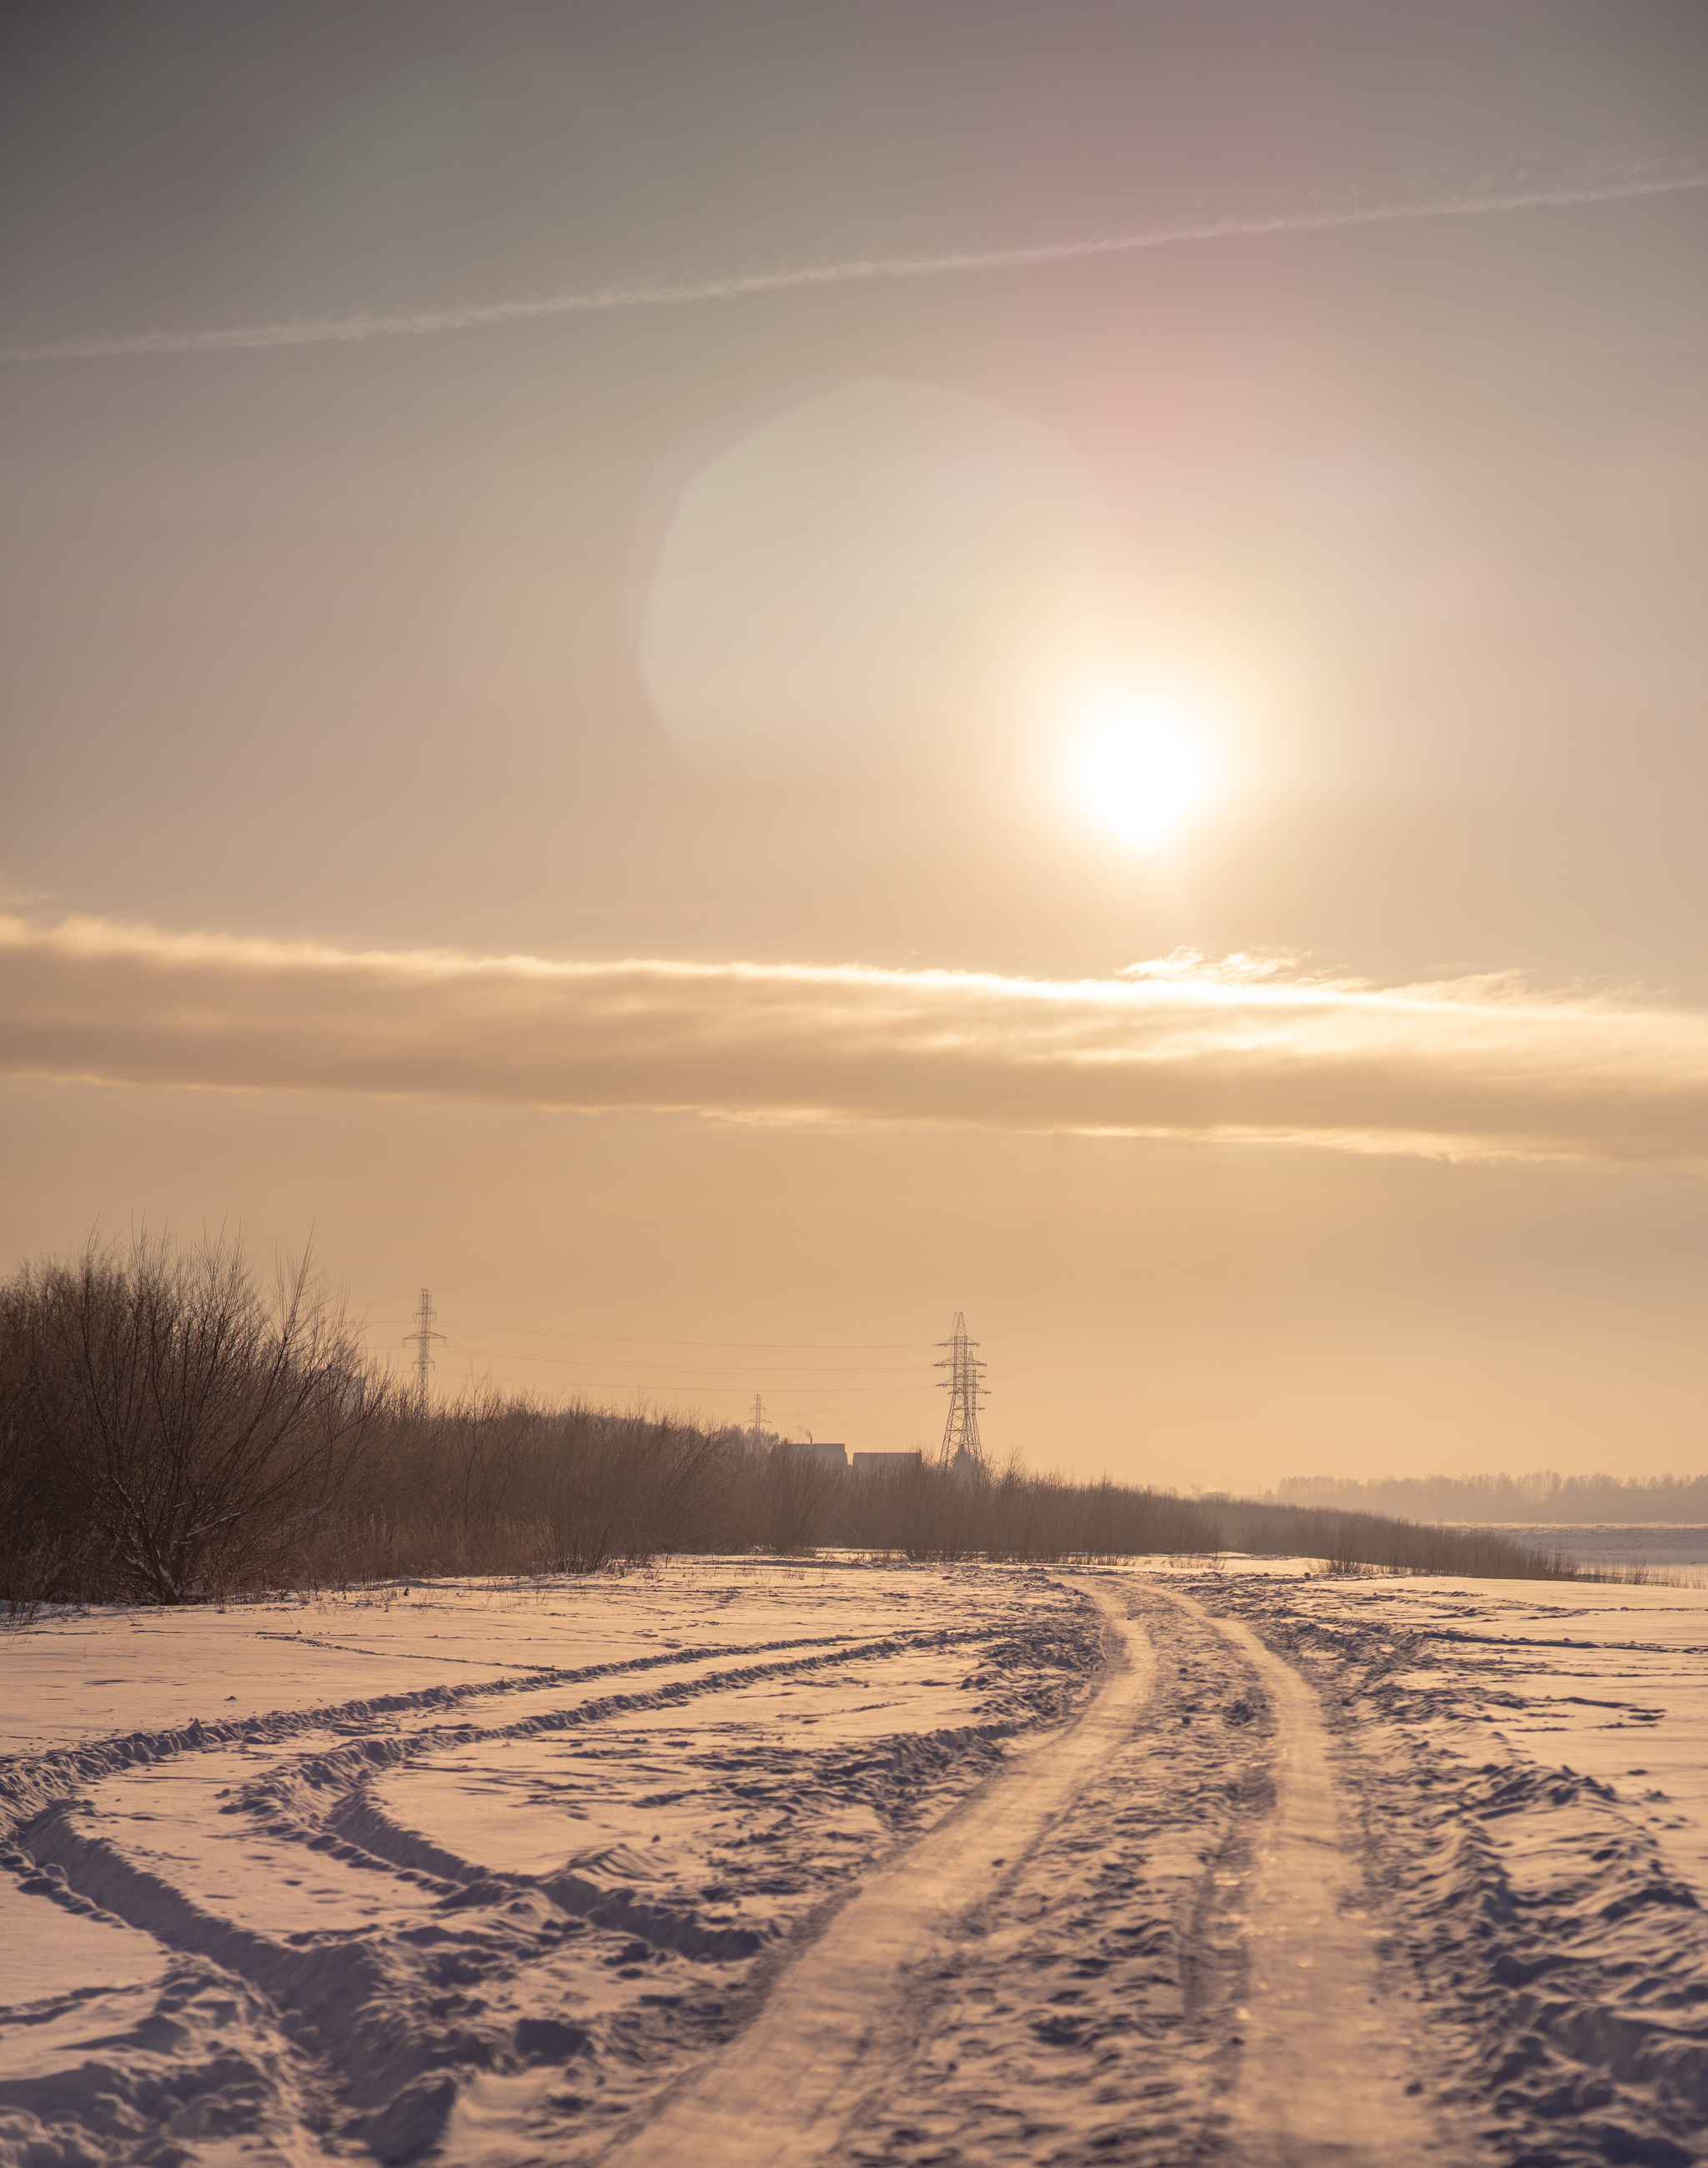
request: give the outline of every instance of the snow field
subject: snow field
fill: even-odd
[[[1691,1591],[1325,1578],[1297,1563],[1067,1572],[714,1560],[528,1591],[432,1586],[310,1604],[45,1619],[0,1642],[0,2160],[18,2168],[285,2162],[908,2164],[1501,2163],[1538,2168],[1696,2161],[1708,2124],[1708,1944],[1697,1900],[1708,1869],[1708,1601]]]
[[[1429,2022],[1419,2032],[1435,2067],[1429,2092],[1474,2135],[1482,2157],[1564,2168],[1617,2161],[1684,2168],[1702,2156],[1708,2125],[1708,1942],[1700,1902],[1708,1878],[1708,1599],[1699,1591],[1448,1581],[1365,1581],[1230,1573],[1205,1600],[1238,1614],[1313,1687],[1334,1739],[1346,1814],[1358,1823],[1372,1905]],[[1676,1772],[1677,1795],[1654,1781],[1659,1769]]]
[[[1039,1578],[708,1566],[555,1588],[507,1602],[460,1590],[314,1613],[206,1613],[172,1619],[182,1679],[115,1618],[94,1664],[90,1618],[49,1623],[6,1644],[16,1724],[40,1740],[47,1724],[29,1702],[33,1669],[63,1711],[77,1660],[104,1682],[127,1653],[173,1730],[96,1740],[72,1714],[70,1746],[0,1767],[19,1881],[50,1935],[66,1917],[152,1939],[162,1960],[152,2002],[123,2031],[77,2025],[101,1964],[83,1942],[45,1983],[73,2012],[53,2072],[13,2063],[48,2013],[45,1995],[0,1988],[0,2146],[34,2168],[57,2161],[205,2154],[213,2122],[250,2157],[308,2160],[347,2152],[402,2161],[441,2144],[518,2156],[565,2148],[646,2096],[687,2048],[720,2038],[753,1959],[900,1835],[926,1824],[999,1761],[1004,1738],[1056,1713],[1094,1666],[1096,1637],[1077,1599]],[[268,1641],[283,1706],[262,1715],[202,1723],[189,1714],[189,1682],[212,1681],[211,1703],[245,1660],[244,1633]],[[267,2045],[228,2068],[226,2033],[262,2022]],[[322,1693],[330,1680],[338,1700],[292,1708],[288,1689]],[[177,2042],[169,2084],[152,2042]]]

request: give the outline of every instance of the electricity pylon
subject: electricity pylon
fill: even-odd
[[[754,1397],[751,1436],[754,1451],[764,1449],[764,1413],[762,1396],[757,1393]]]
[[[989,1473],[980,1438],[978,1416],[981,1402],[988,1396],[982,1382],[986,1364],[971,1352],[980,1344],[969,1338],[963,1313],[956,1312],[951,1337],[940,1344],[950,1352],[934,1367],[950,1369],[951,1376],[939,1385],[951,1395],[939,1460],[957,1475],[976,1480],[987,1480]]]
[[[430,1374],[435,1366],[430,1352],[433,1341],[444,1342],[447,1336],[433,1330],[437,1314],[431,1305],[429,1289],[421,1289],[416,1332],[404,1336],[404,1345],[415,1345],[418,1398],[423,1412],[426,1411],[428,1402]]]

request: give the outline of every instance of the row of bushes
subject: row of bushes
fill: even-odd
[[[76,1262],[24,1267],[0,1289],[0,1597],[15,1608],[48,1600],[182,1602],[256,1589],[358,1583],[400,1576],[592,1571],[663,1554],[858,1545],[918,1559],[1063,1560],[1240,1551],[1413,1570],[1553,1578],[1571,1570],[1498,1536],[1413,1526],[1371,1515],[1317,1512],[1036,1475],[1015,1466],[988,1482],[971,1483],[933,1464],[858,1476],[787,1443],[763,1450],[745,1432],[482,1391],[434,1410],[364,1363],[356,1332],[302,1267],[285,1272],[263,1299],[239,1250],[221,1242],[189,1251],[145,1238],[124,1251],[92,1247]]]

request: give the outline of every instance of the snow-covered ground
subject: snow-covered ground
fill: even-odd
[[[811,1563],[698,1560],[625,1577],[510,1590],[438,1585],[299,1604],[54,1617],[0,1639],[0,2159],[36,2168],[124,2160],[641,2164],[1184,2162],[1689,2163],[1708,2149],[1708,1594],[1692,1590],[1324,1577],[1300,1563],[1072,1570],[894,1565],[834,1557]]]

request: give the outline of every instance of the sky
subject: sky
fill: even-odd
[[[0,38],[0,1269],[133,1229],[240,1233],[262,1268],[308,1244],[392,1362],[424,1285],[439,1314],[438,1390],[481,1382],[740,1419],[880,1449],[936,1445],[944,1411],[932,1365],[959,1310],[987,1360],[992,1455],[1177,1487],[1266,1488],[1287,1474],[1700,1471],[1708,1443],[1708,874],[1700,845],[1708,724],[1708,17],[1693,0],[1333,0],[665,5],[301,0],[288,9],[12,0]]]

